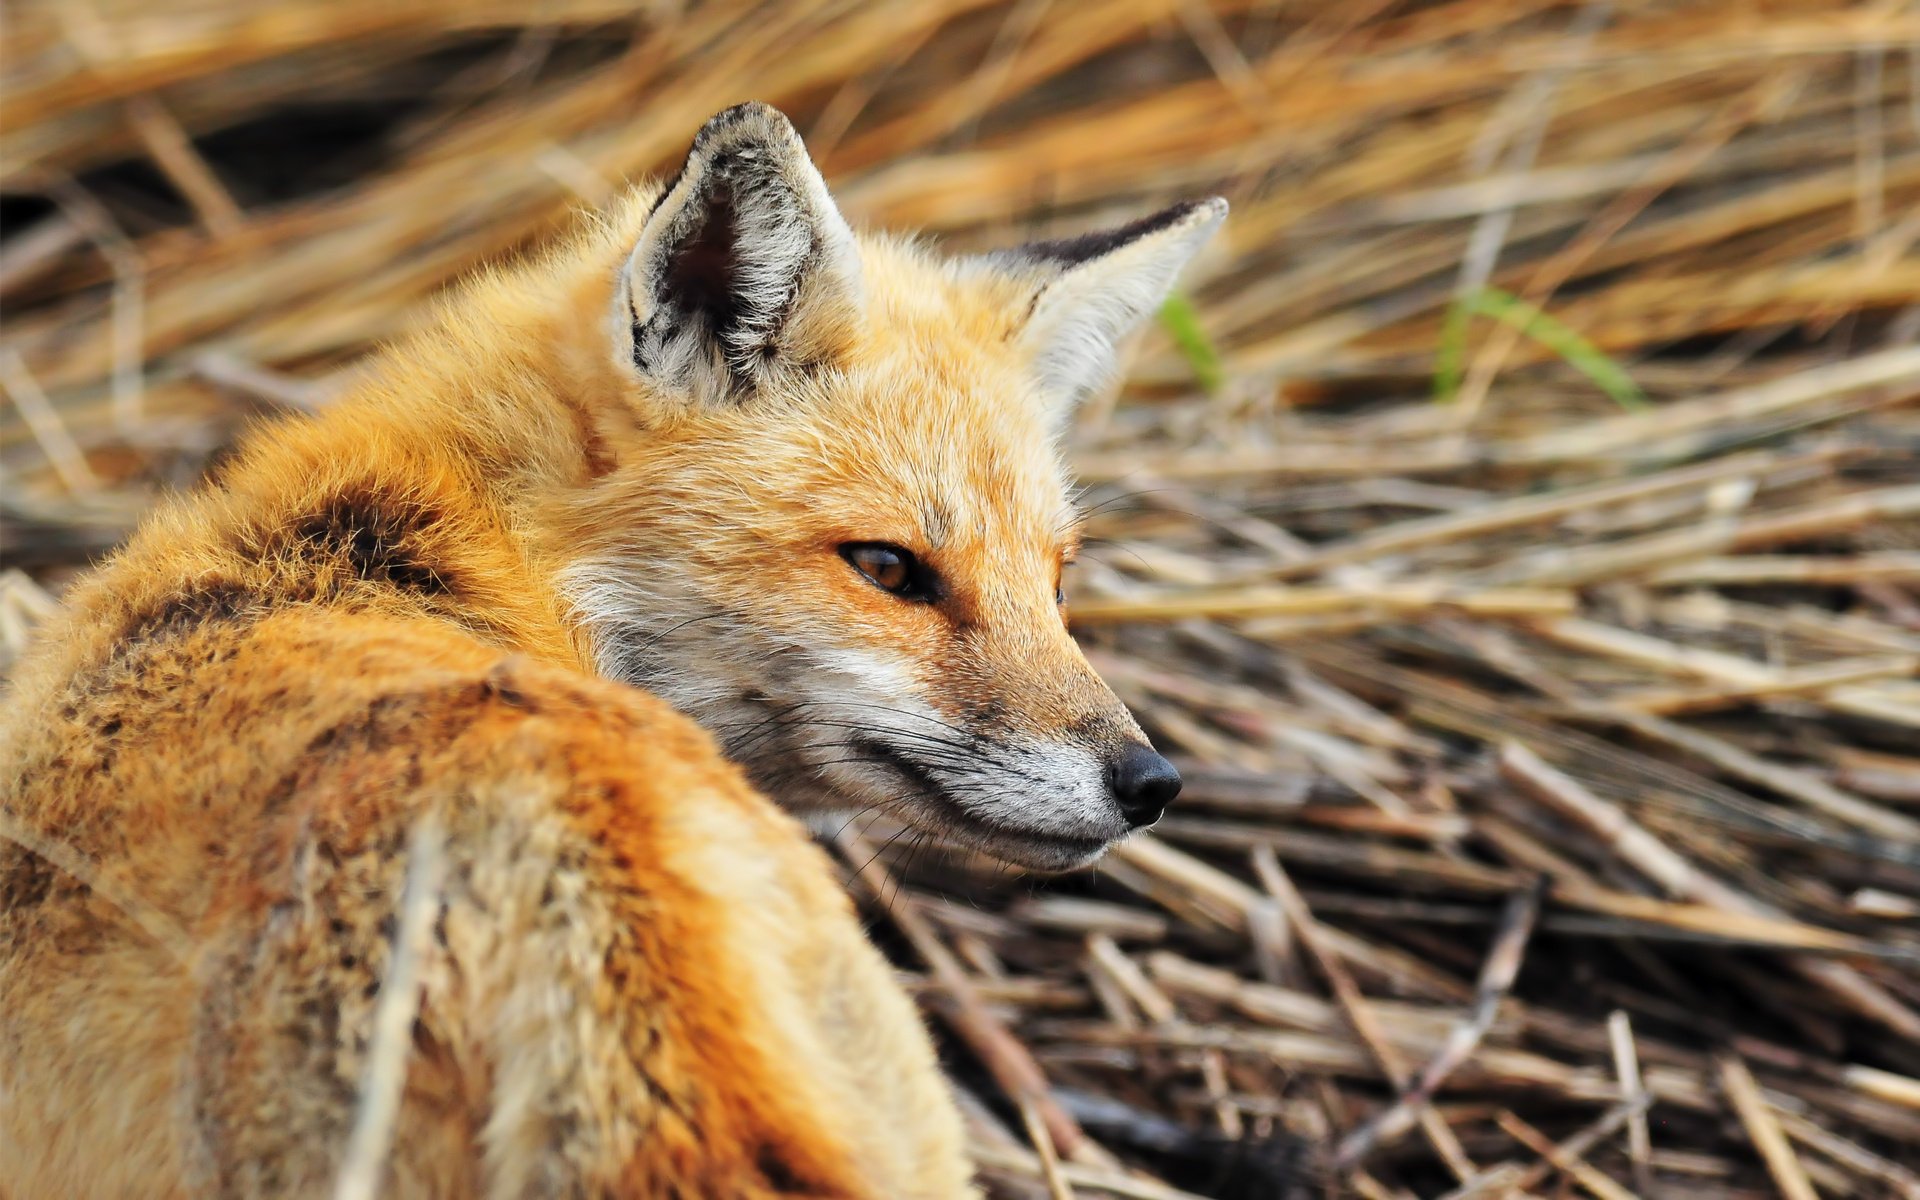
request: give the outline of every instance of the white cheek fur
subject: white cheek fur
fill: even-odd
[[[889,808],[916,825],[933,828],[990,827],[1016,846],[1020,838],[1107,841],[1125,834],[1126,826],[1108,793],[1102,762],[1092,749],[1073,743],[957,727],[939,715],[912,663],[875,649],[800,644],[718,610],[688,587],[648,581],[674,577],[669,570],[641,570],[635,562],[610,559],[576,564],[562,574],[563,592],[591,641],[599,673],[652,691],[705,725],[766,787],[774,799],[797,810]],[[911,784],[869,752],[874,743],[914,762],[937,792]]]

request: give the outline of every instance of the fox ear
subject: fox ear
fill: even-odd
[[[749,397],[777,373],[830,359],[858,327],[861,309],[859,261],[853,236],[788,118],[765,104],[747,103],[717,114],[698,132],[685,163],[654,204],[622,273],[614,314],[618,347],[644,380],[670,395],[704,401],[738,401]]]
[[[1002,269],[1033,280],[1037,290],[1019,339],[1030,349],[1041,385],[1075,403],[1107,382],[1116,368],[1118,343],[1162,304],[1181,270],[1220,225],[1229,207],[1222,197],[1181,203],[1119,228],[1065,240],[1033,243],[992,256]]]

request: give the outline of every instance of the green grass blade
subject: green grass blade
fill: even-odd
[[[1623,408],[1634,412],[1648,408],[1647,397],[1620,364],[1571,328],[1535,306],[1502,289],[1485,287],[1449,306],[1436,352],[1435,397],[1443,402],[1455,398],[1463,381],[1467,324],[1471,315],[1485,316],[1506,324],[1562,358]]]
[[[1467,299],[1457,299],[1449,305],[1445,315],[1436,356],[1434,383],[1435,400],[1442,403],[1450,402],[1456,398],[1464,379],[1465,362],[1468,331],[1474,311],[1471,301]]]
[[[1212,395],[1224,385],[1225,375],[1220,356],[1213,342],[1201,324],[1198,312],[1190,300],[1182,294],[1174,293],[1169,296],[1159,310],[1159,319],[1185,358],[1196,381],[1204,392]]]

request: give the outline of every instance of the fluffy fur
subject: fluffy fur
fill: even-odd
[[[1064,408],[1221,212],[1190,208],[1073,262],[946,263],[905,242],[850,233],[783,117],[748,105],[715,118],[672,183],[639,190],[552,254],[474,281],[324,416],[263,429],[205,489],[168,506],[71,595],[66,619],[18,676],[0,725],[0,1174],[11,1196],[315,1195],[330,1186],[355,1108],[411,830],[430,812],[448,829],[448,866],[387,1194],[946,1198],[971,1194],[955,1115],[917,1016],[861,933],[821,854],[762,790],[795,811],[883,806],[1022,863],[1068,866],[1124,834],[1102,765],[1140,733],[1072,645],[1053,597],[1074,525],[1053,441]],[[845,542],[892,542],[940,570],[940,603],[911,603],[875,587],[838,553]]]

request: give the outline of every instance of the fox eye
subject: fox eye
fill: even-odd
[[[919,561],[912,552],[898,546],[882,543],[849,543],[840,548],[841,556],[869,581],[881,589],[904,599],[928,602],[938,599],[939,583],[935,573]]]

